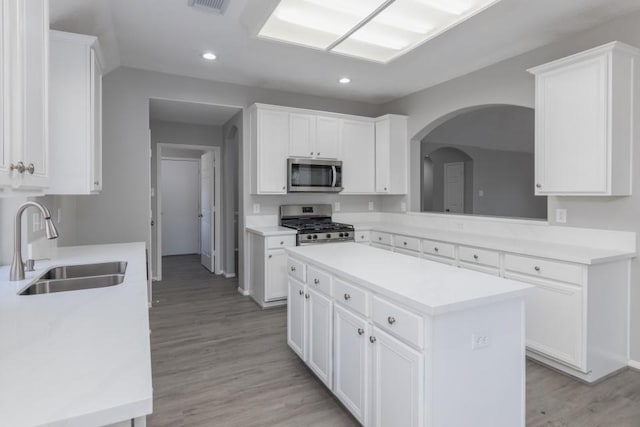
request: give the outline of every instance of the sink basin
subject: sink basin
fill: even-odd
[[[100,276],[116,274],[125,274],[127,266],[127,262],[107,262],[105,263],[87,264],[77,265],[61,266],[52,268],[45,272],[38,280],[52,280],[76,278],[94,276]]]
[[[121,284],[124,280],[127,266],[127,262],[109,262],[105,263],[63,266],[55,267],[48,270],[33,283],[19,294],[21,295],[33,295],[89,289],[109,287]]]

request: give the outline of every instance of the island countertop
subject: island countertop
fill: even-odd
[[[60,247],[54,260],[37,262],[37,271],[28,273],[25,281],[9,282],[9,267],[0,267],[0,424],[10,426],[79,426],[104,425],[149,414],[152,409],[152,393],[145,243]],[[51,266],[107,262],[112,261],[128,261],[124,282],[112,287],[37,295],[22,296],[17,293]]]
[[[290,256],[319,267],[380,294],[396,300],[412,308],[429,315],[437,315],[524,296],[533,286],[520,282],[413,257],[395,253],[356,243],[335,243],[284,248]]]

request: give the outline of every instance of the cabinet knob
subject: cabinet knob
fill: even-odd
[[[382,237],[378,237],[378,240],[381,241],[382,239]]]
[[[437,252],[439,252],[439,248],[438,247],[434,247],[434,251]]]
[[[94,181],[94,186],[97,186],[95,187],[99,186],[99,181],[95,180],[97,181]]]
[[[268,255],[268,258],[271,259],[272,258],[272,254]]]
[[[16,170],[17,172],[23,174],[26,169],[24,163],[21,161],[20,161],[16,163],[18,164],[11,164],[10,166],[10,170],[12,171]]]
[[[311,152],[310,151],[310,155],[313,155],[315,153]]]
[[[536,183],[536,188],[541,188],[541,184],[540,183]]]
[[[387,187],[384,187],[384,191],[387,191]]]
[[[319,279],[315,278],[317,279],[314,279],[314,284],[318,285],[320,283]]]
[[[535,266],[534,269],[536,272],[540,272],[541,270],[542,269],[538,266]]]
[[[317,156],[320,156],[322,154],[319,152],[317,152]]]
[[[284,241],[282,241],[281,240],[280,245],[284,245]]]
[[[303,296],[302,295],[304,294],[304,291],[303,290],[299,290],[299,295]]]
[[[476,254],[473,255],[474,260],[478,260],[479,258],[480,257]]]
[[[296,271],[296,267],[295,266],[291,266],[290,269],[293,273],[294,272]]]
[[[389,315],[388,320],[387,318],[389,324],[392,325],[396,322],[396,319],[394,317],[390,316]]]
[[[346,301],[350,300],[351,296],[347,293],[345,293],[344,296],[345,301]]]
[[[361,239],[363,239],[364,241],[365,237],[364,235],[363,235],[361,235]]]
[[[306,293],[305,295],[305,299],[309,299],[310,298],[310,294]]]
[[[286,190],[286,186],[284,186],[283,185],[282,190]]]
[[[375,343],[376,342],[376,338],[374,336],[370,336],[369,339],[369,340],[371,343]]]
[[[357,331],[359,335],[363,335],[365,331],[363,330],[365,329],[359,328],[358,327]]]
[[[29,174],[33,175],[35,171],[35,165],[32,163],[31,163],[26,167],[26,171],[30,173]]]

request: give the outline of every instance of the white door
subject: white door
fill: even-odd
[[[305,286],[301,283],[294,279],[289,278],[288,285],[287,320],[287,342],[290,347],[301,359],[306,361],[305,341],[306,337],[306,323],[305,308],[306,302]]]
[[[361,424],[366,425],[365,418],[367,411],[367,392],[369,385],[369,350],[368,339],[369,333],[367,321],[336,305],[334,312],[334,341],[335,345],[334,374],[334,390],[336,395],[351,412]]]
[[[309,366],[326,386],[331,389],[332,385],[332,330],[333,326],[332,309],[332,301],[327,297],[309,288],[306,293],[309,295],[307,308],[308,330],[308,353],[307,362]]]
[[[161,180],[162,190],[162,204],[161,208],[162,222],[162,256],[188,254],[196,254],[200,252],[199,219],[199,161],[195,159],[163,159],[161,164],[162,176]]]
[[[415,427],[422,426],[423,397],[422,392],[424,380],[423,375],[423,358],[421,354],[387,334],[374,327],[370,344],[373,350],[372,361],[373,365],[372,390],[373,426],[378,427],[398,426],[409,427]]]
[[[296,157],[309,158],[314,157],[316,125],[316,119],[315,115],[291,113],[289,116],[289,157]]]
[[[372,122],[345,120],[342,123],[341,138],[341,158],[343,162],[342,176],[344,189],[343,194],[356,193],[374,193],[375,187],[375,126]]]
[[[287,253],[282,249],[278,249],[274,250],[269,250],[267,255],[266,272],[265,301],[270,301],[283,299],[287,297]]]
[[[453,163],[444,163],[444,206],[445,212],[458,213],[464,213],[464,162],[455,162]]]
[[[340,132],[340,120],[335,118],[318,116],[316,122],[316,157],[323,159],[338,159],[340,154],[339,152]]]
[[[215,217],[216,213],[215,198],[215,153],[210,151],[201,156],[200,165],[200,226],[201,256],[201,263],[208,271],[215,272],[214,264],[216,252],[215,243]]]

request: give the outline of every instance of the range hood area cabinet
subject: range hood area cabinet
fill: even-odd
[[[298,158],[338,160],[343,162],[343,194],[407,194],[407,163],[407,116],[391,115],[374,118],[261,104],[255,104],[249,108],[250,121],[251,193],[266,195],[287,194],[287,158]]]
[[[0,95],[0,196],[40,195],[49,183],[48,111],[47,106],[48,84],[48,70],[49,4],[48,0],[1,0],[0,7]]]
[[[634,132],[634,110],[637,106],[638,94],[635,82],[640,81],[637,61],[639,49],[619,42],[614,42],[530,69],[536,80],[535,111],[535,195],[590,196],[627,196],[632,194],[632,151]]]
[[[49,109],[50,113],[51,177],[47,194],[98,194],[102,187],[102,57],[97,37],[54,31],[50,32],[50,88]]]

